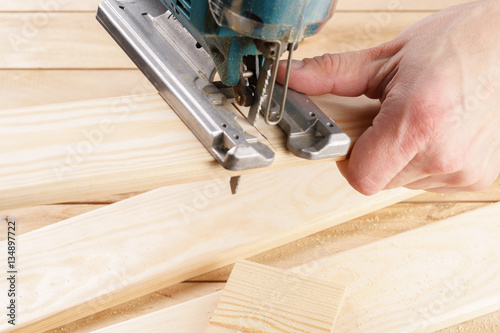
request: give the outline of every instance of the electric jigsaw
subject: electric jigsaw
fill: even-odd
[[[292,55],[297,43],[310,36],[316,34],[332,15],[336,4],[336,0],[106,0],[99,5],[97,16],[99,21],[153,84],[159,92],[218,162],[228,169],[239,170],[269,166],[273,162],[274,152],[254,136],[244,131],[235,119],[236,114],[227,107],[233,102],[249,108],[246,118],[254,126],[260,114],[267,124],[280,126],[287,135],[287,148],[294,154],[305,159],[316,159],[347,155],[350,144],[350,138],[305,95],[287,89]],[[288,54],[286,77],[282,85],[276,82],[279,60],[287,50]]]

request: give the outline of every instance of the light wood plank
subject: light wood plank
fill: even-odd
[[[151,93],[156,93],[156,89],[148,81],[139,70],[106,70],[0,70],[0,110],[50,104],[74,102],[113,97]]]
[[[418,194],[401,189],[385,192],[373,197],[366,197],[355,192],[329,164],[290,169],[279,173],[270,171],[250,176],[238,195],[233,196],[216,180],[168,187],[149,192],[18,237],[18,258],[22,258],[17,267],[23,275],[23,282],[18,284],[18,294],[22,295],[18,305],[19,322],[17,327],[36,332],[59,326],[137,297],[231,263],[238,259],[253,255]],[[7,332],[13,329],[4,323],[0,323],[0,329]],[[5,290],[7,281],[3,280],[0,285]]]
[[[134,69],[135,65],[128,58],[96,20],[93,13],[57,13],[45,14],[47,20],[35,25],[36,14],[30,13],[0,13],[0,68],[30,69],[39,68],[64,69],[116,69],[123,68]],[[339,52],[371,47],[389,41],[405,28],[411,24],[431,14],[432,13],[391,13],[387,14],[362,12],[358,13],[338,13],[325,27],[320,34],[307,39],[298,47],[296,58],[309,57],[320,55],[326,52]]]
[[[336,324],[336,332],[429,332],[445,328],[500,309],[500,241],[500,219],[500,204],[497,203],[386,239],[297,267],[291,271],[346,285],[346,296]],[[175,315],[182,311],[211,313],[215,309],[220,292],[205,297],[203,302],[196,300],[151,314],[149,319],[156,318],[158,326],[168,330],[170,325],[176,326]],[[202,323],[185,323],[183,332],[202,333],[209,321]],[[134,322],[123,322],[119,326],[123,331]],[[108,333],[106,328],[99,333]],[[160,318],[171,319],[162,322]]]
[[[25,207],[25,208],[0,211],[0,221],[5,221],[9,217],[13,218],[17,223],[16,235],[24,234],[32,231],[58,222],[105,206],[106,205],[92,204],[83,204],[79,205],[53,205],[30,207]],[[8,227],[6,223],[0,223],[0,241],[6,240],[8,236]]]
[[[412,199],[408,202],[448,202],[452,201],[459,202],[493,202],[500,201],[500,176],[490,187],[482,191],[474,192],[464,192],[453,194],[425,193]]]
[[[338,319],[337,327],[340,332],[391,332],[396,331],[419,332],[428,332],[444,328],[500,309],[500,281],[497,277],[500,273],[500,226],[500,204],[493,204],[484,208],[451,218],[444,221],[409,232],[326,259],[311,263],[294,271],[312,275],[319,278],[340,283],[348,283],[345,302]]]
[[[363,0],[339,0],[337,8],[337,11],[350,10],[370,10],[383,11],[402,10],[406,11],[419,10],[439,10],[456,4],[469,2],[466,0],[422,0],[418,1],[410,0],[373,0],[369,1]],[[3,0],[0,4],[0,11],[95,11],[100,0],[81,0],[77,1],[61,0],[25,0],[21,1],[17,0]]]
[[[266,252],[249,259],[263,264],[288,269],[327,256],[345,251],[424,225],[483,206],[484,203],[476,202],[472,203],[423,203],[417,204],[403,203],[397,204],[348,222]],[[184,295],[193,293],[183,289],[181,294],[167,290],[159,292],[166,297],[160,297],[157,292],[120,306],[111,308],[98,315],[94,315],[51,331],[51,333],[67,332],[80,333],[87,333],[122,321],[146,313],[160,310],[173,304],[168,301],[183,299]],[[76,215],[81,212],[78,205],[52,205],[43,207],[27,208],[9,211],[9,215],[14,216],[19,224],[20,234],[29,231],[28,226],[35,224],[39,227],[42,223],[46,225],[60,221],[62,216]],[[193,286],[208,284],[203,281],[226,281],[231,271],[231,267],[227,266],[194,279],[199,282]],[[493,326],[496,322],[490,318],[484,325]],[[203,297],[204,293],[198,293],[194,296]],[[482,321],[475,320],[474,324],[480,325]],[[7,233],[0,228],[0,235]],[[470,327],[463,323],[462,327]],[[447,333],[453,332],[448,329]]]
[[[299,59],[306,57],[312,57],[320,55],[324,53],[334,53],[361,50],[379,45],[389,41],[395,37],[403,30],[409,26],[432,14],[431,12],[394,12],[390,13],[376,12],[357,12],[353,13],[337,13],[325,26],[320,33],[304,40],[299,46],[296,52],[294,52],[294,58]]]
[[[270,333],[279,332],[295,333],[304,332],[329,333],[333,331],[334,325],[344,297],[344,287],[331,282],[327,282],[304,275],[296,274],[279,269],[245,260],[240,260],[235,264],[218,304],[211,317],[206,333],[266,332]]]
[[[30,13],[23,14],[7,14],[2,18],[5,23],[0,28],[4,32],[0,36],[1,49],[6,53],[4,57],[0,57],[0,68],[28,68],[23,70],[0,70],[0,98],[4,101],[0,109],[77,101],[99,98],[151,92],[156,91],[152,87],[126,58],[124,54],[96,23],[93,15],[60,13],[50,18],[47,24],[35,31],[33,39],[26,45],[20,45],[18,51],[13,52],[9,39],[20,34]],[[352,50],[373,46],[391,39],[401,30],[411,23],[427,15],[426,13],[409,14],[407,19],[397,15],[381,20],[378,13],[347,13],[336,16],[319,35],[306,40],[295,53],[295,58],[311,57],[325,53]],[[98,68],[102,70],[67,70],[80,67]],[[63,68],[60,70],[37,70],[31,68]],[[128,70],[111,70],[107,67],[126,67]],[[373,22],[377,26],[373,30]]]
[[[220,291],[186,302],[170,307],[170,308],[155,312],[97,330],[93,333],[121,333],[125,332],[146,333],[156,332],[159,329],[167,329],[171,332],[180,333],[204,333],[209,323],[210,318],[219,301],[222,291]]]
[[[493,332],[500,332],[500,311],[497,311],[459,324],[442,330],[437,331],[434,333],[459,333],[468,332],[472,333]]]
[[[421,0],[417,1],[413,0],[372,0],[368,1],[364,0],[338,0],[337,11],[359,11],[363,10],[372,11],[370,10],[379,11],[436,11],[456,5],[470,2],[470,0]]]
[[[285,269],[289,269],[316,260],[372,243],[408,231],[488,205],[488,203],[473,202],[472,203],[400,203],[346,222],[310,236],[250,258],[250,260],[263,264]],[[194,281],[227,281],[231,271],[231,265],[219,269],[189,280]]]
[[[0,13],[0,61],[0,68],[13,68],[17,69],[30,68],[75,69],[96,69],[136,68],[133,63],[95,19],[95,13]]]
[[[184,282],[135,299],[131,301],[105,310],[82,319],[43,333],[59,333],[63,332],[70,333],[92,333],[97,330],[137,318],[147,317],[149,313],[154,313],[162,309],[184,303],[219,291],[224,288],[225,283],[216,282],[194,283]],[[177,318],[179,325],[167,333],[178,333],[183,324],[179,322],[181,318],[189,322],[207,322],[211,314],[205,313],[188,313],[178,313]],[[138,326],[144,329],[150,328],[149,333],[159,332],[152,328],[154,322],[142,323]],[[134,327],[129,330],[122,330],[120,333],[136,332]]]
[[[95,12],[99,3],[104,0],[80,0],[76,1],[66,0],[25,0],[21,1],[17,0],[3,0],[0,5],[0,11],[37,11],[48,12],[71,11],[84,11]]]
[[[0,207],[7,208],[89,199],[119,193],[142,191],[168,185],[200,180],[221,178],[237,174],[259,172],[263,170],[252,170],[236,173],[225,170],[216,162],[178,117],[157,94],[142,96],[134,96],[58,105],[0,111],[0,159],[5,162],[0,165]],[[320,99],[318,103],[335,119],[337,123],[354,141],[370,124],[379,107],[378,103],[364,98],[331,98]],[[284,135],[279,128],[267,126],[261,121],[258,126],[265,139],[238,114],[242,124],[249,132],[261,137],[262,142],[269,140],[271,148],[276,149],[276,157],[270,169],[280,169],[300,165],[310,165],[320,163],[329,163],[333,160],[314,162],[294,157],[286,148]]]

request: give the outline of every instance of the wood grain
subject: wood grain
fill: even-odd
[[[135,65],[128,58],[96,20],[93,14],[85,13],[0,13],[0,68],[21,69],[136,69]],[[299,47],[296,54],[296,58],[311,57],[327,52],[335,52],[348,51],[371,47],[388,41],[409,25],[431,14],[432,13],[409,13],[405,12],[388,14],[360,12],[361,13],[338,13],[333,19],[329,21],[321,33],[305,40]],[[43,18],[36,16],[41,14]]]
[[[0,68],[24,69],[28,68],[73,69],[102,69],[135,68],[133,63],[117,45],[97,21],[94,14],[83,13],[0,13],[0,20],[2,24],[0,28]]]
[[[35,44],[36,48],[31,49],[31,41],[27,44],[21,44],[20,52],[29,53],[18,57],[24,67],[29,59],[27,70],[0,70],[0,98],[3,102],[1,108],[21,107],[42,104],[77,101],[96,98],[126,95],[140,83],[141,75],[137,70],[132,70],[133,66],[125,70],[115,70],[103,67],[97,70],[67,70],[64,66],[79,66],[78,63],[90,66],[103,61],[90,60],[84,44],[90,39],[92,44],[97,45],[107,38],[95,42],[95,38],[83,39],[75,29],[78,25],[88,28],[87,33],[101,29],[93,23],[95,7],[99,1],[93,0],[70,1],[64,0],[55,0],[62,5],[50,10],[63,11],[88,11],[88,13],[71,16],[67,13],[60,13],[61,17],[68,15],[66,19],[51,19],[49,25],[58,24],[49,29],[50,35],[42,31],[46,28],[43,14],[36,16],[32,13],[18,14],[9,14],[7,22],[18,22],[10,25],[14,30],[3,29],[4,25],[0,28],[3,33],[0,38],[3,51],[8,52],[11,46],[8,37],[14,34],[22,35],[22,29],[33,23],[35,18],[42,19],[36,26],[42,30],[36,33],[35,38],[43,37],[43,41],[48,41],[52,48],[49,52],[43,43]],[[387,216],[387,222],[377,226],[374,222],[384,220],[384,214],[374,214],[368,217],[365,223],[358,222],[351,225],[351,229],[339,229],[334,235],[342,236],[343,242],[337,242],[328,249],[333,251],[364,244],[374,239],[388,235],[388,231],[405,230],[407,223],[396,220],[402,216],[412,216],[421,212],[430,219],[423,217],[421,222],[432,220],[437,216],[443,216],[443,212],[457,212],[463,207],[476,205],[467,203],[451,206],[445,201],[487,201],[498,200],[498,192],[494,190],[480,195],[463,194],[451,196],[426,194],[411,201],[412,203],[393,210]],[[323,30],[329,36],[316,36],[325,43],[317,49],[315,44],[302,45],[299,49],[297,58],[338,50],[354,49],[372,46],[382,41],[388,40],[397,33],[399,29],[392,29],[390,25],[382,29],[380,25],[375,26],[373,20],[383,22],[382,18],[394,15],[376,16],[372,13],[354,13],[350,20],[344,20],[339,15],[335,15],[329,26],[336,20],[343,25],[336,30]],[[393,6],[397,7],[396,11],[416,10],[421,11],[436,10],[462,1],[439,0],[433,1],[351,0],[340,0],[337,8],[341,11],[358,11],[362,10],[391,11]],[[35,226],[40,227],[44,223],[54,222],[62,217],[83,212],[84,208],[56,206],[56,212],[48,207],[14,211],[16,216],[20,216],[26,231]],[[310,260],[310,255],[316,253],[315,237],[308,243],[304,241],[299,242],[304,253],[301,259],[294,260],[284,255],[281,248],[272,255],[266,254],[268,262],[284,267],[288,267],[300,261]],[[46,0],[6,0],[0,2],[0,11],[45,11],[41,4],[53,1]],[[86,61],[67,59],[63,61],[53,61],[51,65],[62,66],[61,70],[39,70],[32,64],[45,64],[47,54],[60,60],[64,57],[78,59],[75,51],[85,53]],[[460,329],[493,331],[495,323],[488,325],[488,321],[473,321],[472,326],[462,325]],[[121,59],[121,52],[110,38],[104,48],[107,54],[115,54]],[[77,40],[70,41],[71,47],[65,46],[68,34],[64,30],[67,26],[71,27],[70,35],[78,36]],[[215,276],[225,279],[225,270],[222,274],[217,272],[205,277],[209,278]],[[413,202],[431,202],[435,200],[444,204],[413,204]],[[365,34],[368,25],[375,27],[375,33]],[[108,198],[88,201],[108,203]],[[187,313],[184,317],[188,323],[192,319]],[[184,310],[176,313],[175,317],[184,315]],[[392,25],[395,21],[404,29],[405,25],[391,19]],[[0,61],[0,68],[3,68],[3,52]],[[9,63],[8,67],[17,68],[15,63]],[[68,26],[65,20],[75,21]],[[76,326],[69,329],[80,332]],[[325,233],[325,237],[332,237],[331,233]],[[382,36],[386,31],[390,31],[386,37]],[[324,250],[317,250],[323,254],[328,252]],[[366,231],[356,234],[360,229]],[[419,13],[423,17],[428,13]],[[115,321],[127,318],[119,317]]]
[[[66,104],[0,111],[0,158],[5,162],[0,165],[0,207],[7,208],[89,199],[120,193],[142,191],[172,184],[227,177],[237,173],[224,170],[212,157],[158,94],[141,96],[132,96]],[[355,99],[331,97],[319,99],[318,103],[354,141],[370,124],[379,107],[377,103],[362,97]],[[279,128],[266,125],[262,121],[258,124],[259,132],[245,121],[240,114],[235,112],[242,126],[275,149],[276,157],[270,169],[281,169],[301,165],[331,163],[334,159],[315,162],[294,157],[286,148],[284,135]],[[249,170],[238,174],[259,172],[263,170]]]
[[[409,202],[495,202],[500,201],[500,176],[491,186],[484,190],[476,192],[462,192],[454,194],[446,194],[434,193],[428,192],[418,196],[410,199]]]
[[[156,89],[147,80],[139,70],[38,70],[0,70],[0,106],[0,110],[33,106],[72,102],[148,93],[156,93]]]
[[[5,53],[0,60],[0,87],[1,109],[67,102],[151,92],[156,91],[129,61],[121,50],[96,22],[93,13],[80,14],[68,13],[51,14],[49,20],[31,33],[17,48],[10,40],[17,36],[21,36],[35,13],[13,13],[0,16],[5,24],[1,26],[0,51]],[[392,14],[382,17],[380,13],[340,13],[331,20],[320,34],[304,41],[295,53],[295,58],[311,57],[329,52],[348,51],[374,46],[391,39],[408,25],[428,15],[428,13]],[[70,2],[78,5],[82,2]],[[127,68],[122,70],[109,68]]]
[[[3,223],[9,216],[17,222],[16,234],[17,236],[42,228],[77,215],[83,214],[96,209],[104,207],[106,205],[98,204],[81,204],[79,205],[53,205],[29,207],[18,209],[13,209],[4,211],[0,211],[0,233],[0,241],[6,240],[8,235],[7,224]]]
[[[18,237],[19,249],[19,271],[23,271],[23,283],[18,285],[18,291],[22,298],[19,303],[19,327],[35,332],[55,327],[228,264],[294,240],[417,194],[406,190],[395,190],[372,197],[366,197],[353,191],[331,165],[320,164],[274,172],[270,171],[247,177],[247,182],[234,197],[225,189],[225,183],[214,180],[168,187],[149,192]],[[0,329],[9,331],[10,327],[0,324]],[[6,288],[5,280],[0,283],[0,288]]]
[[[204,333],[209,323],[209,320],[219,300],[222,292],[220,292],[209,294],[199,298],[173,306],[165,310],[155,312],[97,330],[93,333],[121,333],[126,332],[145,333],[149,333],[168,328],[169,332],[182,333]]]
[[[500,309],[500,281],[497,277],[500,272],[500,219],[500,204],[491,204],[486,207],[463,214],[332,256],[298,266],[291,271],[346,285],[346,296],[336,324],[335,332],[429,332],[447,327]],[[156,318],[158,326],[168,330],[170,325],[176,326],[173,314],[178,314],[180,308],[191,313],[196,312],[211,313],[215,307],[220,293],[215,293],[200,300],[196,300],[151,314],[149,318]],[[189,325],[184,322],[183,332],[203,332],[208,322]],[[120,327],[124,330],[135,321],[121,323]],[[173,318],[162,322],[159,318]]]
[[[336,319],[344,298],[344,287],[331,282],[327,282],[304,275],[296,274],[268,266],[245,260],[236,262],[218,304],[211,317],[209,326],[206,333],[248,333],[257,332],[275,333],[280,332],[295,333],[304,332],[329,333],[333,331]]]
[[[81,0],[77,1],[65,0],[55,0],[51,1],[47,0],[25,0],[21,1],[15,0],[3,0],[0,5],[0,11],[13,11],[17,12],[22,11],[38,11],[49,12],[72,11],[80,12],[82,11],[97,12],[97,5],[103,0]]]
[[[421,0],[417,1],[411,0],[373,0],[369,1],[363,0],[338,0],[337,11],[373,11],[389,11],[387,12],[396,11],[437,11],[451,6],[471,2],[468,0]]]
[[[312,275],[322,279],[348,284],[345,303],[341,310],[336,328],[341,332],[427,332],[447,327],[500,309],[500,244],[498,240],[500,236],[500,204],[493,204],[486,207],[448,219],[444,221],[412,231],[325,259],[307,265],[293,271]]]
[[[133,300],[124,304],[110,308],[77,321],[47,332],[55,332],[59,333],[64,332],[94,332],[106,327],[117,325],[125,321],[137,318],[148,317],[148,314],[156,312],[161,309],[178,305],[219,291],[224,288],[225,283],[210,282],[200,283],[188,283],[184,282],[161,290]],[[169,333],[181,333],[183,325],[182,321],[207,323],[210,317],[210,313],[191,313],[187,311],[178,313],[175,316],[178,326],[172,329]],[[147,320],[149,321],[139,323],[137,327],[130,328],[127,330],[116,331],[122,333],[135,332],[140,328],[145,330],[150,333],[156,332],[154,326],[156,322]]]

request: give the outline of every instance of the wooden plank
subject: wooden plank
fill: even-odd
[[[62,69],[135,69],[134,65],[99,24],[92,13],[53,13],[47,16],[47,20],[35,25],[36,13],[0,13],[0,68],[29,69],[39,68]],[[327,52],[339,52],[371,47],[388,41],[409,25],[429,15],[431,13],[392,13],[388,14],[360,12],[361,13],[338,13],[325,27],[321,33],[305,40],[299,47],[296,54],[296,58],[311,57]]]
[[[468,2],[465,0],[422,0],[418,1],[410,0],[400,0],[396,1],[384,0],[374,0],[370,1],[360,0],[354,0],[348,1],[344,0],[340,0],[337,7],[337,11],[368,10],[384,11],[399,10],[411,11],[414,10],[439,10],[456,4]],[[60,0],[49,1],[37,0],[25,0],[21,1],[15,0],[3,0],[0,4],[0,11],[89,11],[93,12],[97,9],[97,4],[103,0],[82,0],[78,1]]]
[[[400,203],[342,224],[310,236],[282,246],[250,258],[253,261],[286,269],[306,263],[324,256],[329,256],[391,236],[424,225],[483,206],[484,203],[475,202],[469,203],[422,203],[416,204]],[[196,293],[183,289],[181,293],[174,292],[169,289],[158,293],[154,293],[123,305],[110,308],[101,313],[77,321],[49,332],[56,333],[63,331],[78,333],[90,332],[141,315],[166,308],[173,305],[172,301],[186,300],[186,296],[192,295],[198,297],[203,296],[208,293]],[[25,208],[7,212],[16,218],[21,233],[27,232],[30,225],[46,225],[60,221],[64,215],[67,218],[81,213],[80,207],[85,205],[52,205],[43,207]],[[194,287],[212,283],[205,281],[226,281],[231,271],[231,267],[227,266],[194,279],[199,283],[189,284]],[[490,317],[483,325],[482,321],[474,320],[475,325],[488,327],[483,331],[493,331],[486,329],[496,322]],[[0,235],[6,235],[6,230],[2,231],[4,224],[0,224]],[[0,218],[5,215],[1,213]]]
[[[324,257],[328,257],[361,246],[407,231],[447,218],[485,206],[487,204],[474,202],[475,203],[422,203],[416,204],[400,203],[349,221],[312,235],[249,258],[249,260],[284,269],[289,269]],[[95,315],[84,320],[80,320],[70,325],[59,328],[46,333],[58,333],[64,329],[76,333],[85,333],[104,328],[123,320],[121,313],[121,307],[107,310],[107,316],[97,319]],[[218,281],[225,282],[230,275],[232,265],[202,275],[194,279],[201,284],[212,283],[206,281]],[[159,311],[167,308],[162,303],[152,301],[142,306]],[[146,324],[149,330],[144,328],[144,332],[151,332],[155,330]],[[174,331],[193,333],[189,331],[189,324],[184,330]],[[193,331],[203,333],[203,329]],[[183,313],[188,310],[184,309],[178,313]],[[128,331],[122,327],[121,332]],[[79,330],[72,330],[76,326]],[[212,310],[217,302],[215,300]],[[143,326],[137,323],[137,327]],[[204,323],[208,323],[208,318]]]
[[[157,94],[141,96],[133,96],[67,104],[0,111],[0,158],[5,162],[0,165],[0,208],[9,208],[88,199],[119,193],[142,191],[172,184],[227,177],[231,175],[258,172],[263,170],[252,170],[236,173],[225,170],[216,162],[178,117]],[[362,97],[355,99],[333,97],[320,99],[317,103],[323,107],[344,131],[354,140],[371,124],[371,120],[378,111],[378,102]],[[276,157],[270,169],[280,169],[300,165],[310,165],[320,163],[331,163],[331,160],[315,162],[297,158],[286,150],[284,134],[279,128],[267,126],[261,121],[258,126],[260,133],[237,114],[243,126],[250,132],[260,137],[263,142],[269,141],[271,147],[276,150]]]
[[[437,11],[451,6],[471,2],[468,0],[421,0],[417,1],[411,0],[373,0],[369,1],[361,0],[338,0],[337,11],[386,11],[390,12],[393,11]]]
[[[159,310],[187,302],[221,290],[224,288],[225,283],[215,283],[211,282],[199,283],[192,283],[184,282],[133,300],[118,306],[113,307],[79,320],[46,332],[44,333],[59,333],[63,332],[82,333],[88,333],[123,322],[124,321],[146,316]],[[197,313],[190,317],[186,314],[178,314],[177,319],[184,318],[184,320],[203,322],[208,322],[209,314],[201,313]],[[154,324],[154,322],[144,325],[144,329]],[[167,333],[179,333],[177,328]],[[121,331],[121,333],[135,332],[135,329],[128,331]],[[156,332],[152,328],[149,332]]]
[[[500,204],[497,203],[386,239],[296,267],[291,271],[346,285],[346,296],[336,324],[336,332],[429,332],[445,328],[500,309],[500,244],[498,240],[500,236]],[[204,297],[203,301],[195,300],[150,314],[148,319],[167,330],[177,325],[174,316],[182,311],[189,313],[213,313],[221,293],[215,293]],[[202,333],[208,322],[184,323],[183,332]],[[124,331],[136,322],[143,322],[142,317],[107,329],[101,329],[99,333],[117,332],[117,326]],[[147,332],[139,329],[135,333]],[[167,317],[169,321],[160,321]]]
[[[135,68],[133,63],[95,19],[95,13],[0,13],[0,20],[2,24],[0,28],[0,68],[9,68],[20,69],[24,68],[79,69],[102,69]]]
[[[0,28],[0,47],[6,54],[0,58],[0,68],[28,68],[23,70],[0,70],[0,98],[4,101],[0,109],[77,101],[100,98],[154,92],[153,88],[126,58],[120,49],[95,21],[92,14],[78,14],[60,13],[50,18],[47,24],[37,29],[29,43],[19,45],[17,51],[13,51],[10,39],[22,34],[22,30],[31,14],[6,14],[0,17],[5,23]],[[397,15],[381,22],[376,13],[338,14],[326,27],[322,33],[305,41],[295,53],[295,58],[311,57],[327,52],[333,52],[373,46],[390,39],[409,24],[427,15],[420,13],[408,15],[409,22]],[[100,68],[100,70],[74,70],[81,67],[92,68]],[[113,70],[108,68],[124,67],[128,70]],[[41,70],[32,68],[61,68],[61,70],[53,69]],[[369,22],[371,31],[365,30]]]
[[[373,197],[366,197],[352,190],[331,165],[316,165],[248,176],[238,195],[232,196],[225,188],[225,184],[215,180],[168,187],[149,192],[18,237],[18,270],[22,272],[23,282],[18,284],[18,294],[23,296],[18,305],[18,329],[23,328],[35,332],[46,330],[80,318],[231,263],[238,259],[248,257],[407,198],[417,193],[401,189],[385,192]],[[11,326],[3,322],[0,329],[6,332],[13,331]],[[0,282],[0,289],[7,290],[7,279]]]
[[[156,93],[156,89],[147,80],[139,70],[106,70],[0,70],[0,97],[1,103],[0,110],[41,105],[82,101],[104,98],[151,93]]]
[[[48,23],[39,29],[29,43],[19,45],[16,52],[9,40],[22,33],[22,28],[31,14],[0,14],[0,18],[5,22],[0,28],[3,33],[0,37],[0,52],[6,52],[0,59],[0,68],[28,68],[24,70],[0,70],[0,97],[3,101],[1,109],[56,103],[78,101],[88,99],[136,94],[155,91],[152,87],[126,58],[124,54],[114,42],[97,24],[93,15],[60,13],[51,18]],[[325,28],[322,33],[306,40],[295,53],[295,58],[311,57],[325,53],[352,50],[373,46],[391,39],[401,30],[411,23],[428,15],[424,13],[408,14],[403,17],[399,14],[381,20],[377,13],[347,13],[337,15]],[[103,70],[35,70],[31,68],[99,68]],[[109,68],[124,67],[128,70],[110,70]]]
[[[21,1],[15,0],[3,0],[0,5],[0,11],[37,11],[51,13],[49,12],[70,11],[82,11],[97,12],[97,5],[104,0],[81,0],[77,1],[65,0],[25,0]]]
[[[394,12],[390,13],[370,12],[341,13],[336,14],[325,26],[320,33],[309,38],[300,43],[296,52],[294,52],[294,58],[299,59],[306,57],[312,57],[320,55],[324,53],[334,53],[352,51],[373,47],[389,41],[395,37],[403,30],[409,26],[432,14],[431,12]]]
[[[500,201],[500,176],[490,187],[484,190],[476,192],[462,192],[454,194],[426,193],[410,199],[408,202],[448,202],[452,201],[459,202],[493,202]]]
[[[15,209],[4,211],[0,211],[0,221],[4,222],[9,216],[17,222],[16,235],[24,234],[32,231],[78,215],[83,214],[96,209],[104,207],[106,205],[98,204],[82,204],[78,205],[52,205],[31,207],[27,207],[19,209]],[[0,241],[6,240],[8,236],[8,229],[6,223],[0,223]]]
[[[186,302],[176,305],[166,309],[155,312],[113,325],[95,331],[94,333],[121,333],[125,332],[146,333],[156,332],[159,329],[168,329],[176,333],[204,333],[209,323],[210,318],[219,301],[222,291],[220,291]]]
[[[295,271],[338,283],[349,283],[345,301],[336,325],[340,332],[391,332],[395,331],[418,332],[429,332],[462,322],[500,309],[500,244],[498,240],[500,236],[500,204],[493,204],[484,208],[451,218],[441,222],[412,231],[326,259],[311,263]]]
[[[400,203],[349,221],[312,235],[255,256],[248,259],[259,263],[285,269],[289,269],[316,260],[372,243],[408,231],[488,205],[488,203],[473,202],[473,203]],[[218,281],[225,282],[229,276],[232,266],[227,266],[197,277],[189,281]]]
[[[344,298],[344,287],[331,282],[327,282],[304,275],[297,274],[249,261],[241,260],[236,262],[216,308],[212,315],[206,333],[266,332],[271,333],[283,332],[294,333],[304,332],[329,333],[333,331],[336,319]]]
[[[435,332],[436,333],[445,333],[468,332],[500,332],[500,311],[496,311],[486,315],[449,327]]]

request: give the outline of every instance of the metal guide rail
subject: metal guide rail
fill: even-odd
[[[98,20],[152,83],[163,97],[218,162],[228,170],[242,170],[269,166],[272,162],[275,154],[268,146],[261,142],[254,136],[244,131],[235,119],[235,114],[229,111],[224,105],[233,101],[232,90],[214,81],[215,67],[211,58],[204,49],[196,47],[196,41],[159,0],[126,1],[106,0],[99,5],[97,16]],[[287,133],[287,147],[294,154],[302,158],[315,159],[346,155],[350,145],[350,138],[305,95],[289,90],[282,120],[277,124]],[[273,105],[279,107],[283,93],[281,86],[277,83],[273,97]]]

